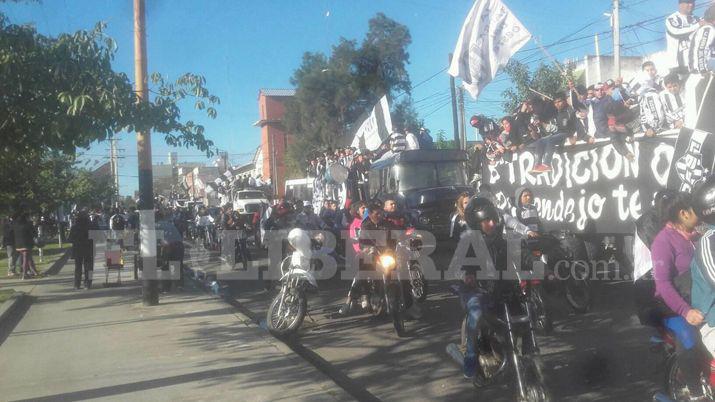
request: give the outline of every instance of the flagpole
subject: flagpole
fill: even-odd
[[[566,71],[562,68],[560,63],[544,48],[538,39],[532,37],[532,38],[537,46],[546,56],[559,70],[565,77],[566,75]]]

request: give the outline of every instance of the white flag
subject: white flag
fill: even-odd
[[[354,135],[351,147],[358,149],[376,150],[381,144],[383,140],[389,136],[392,131],[392,125],[387,96],[383,96],[377,104],[373,108],[370,113],[358,128]]]
[[[471,10],[462,28],[448,73],[453,76],[461,78],[465,88],[475,100],[486,85],[493,80],[499,69],[506,65],[510,58],[525,44],[531,39],[531,34],[504,4],[499,0],[477,0]]]

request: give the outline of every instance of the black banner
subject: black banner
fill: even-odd
[[[554,154],[551,172],[536,174],[529,173],[534,166],[535,155],[528,150],[484,167],[483,180],[490,185],[496,195],[499,207],[511,212],[516,189],[522,187],[532,188],[541,219],[548,230],[569,229],[577,232],[620,233],[633,233],[633,221],[641,215],[643,207],[651,204],[654,192],[668,185],[676,138],[644,138],[633,145],[636,160],[630,161],[616,152],[611,143],[584,144],[569,146],[560,153]]]

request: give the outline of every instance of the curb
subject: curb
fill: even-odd
[[[56,275],[68,261],[71,254],[71,248],[68,248],[61,257],[57,260],[46,270],[43,272],[47,275]]]
[[[354,399],[359,401],[372,402],[380,402],[380,400],[366,390],[356,390],[352,380],[340,372],[336,373],[330,368],[330,364],[325,364],[319,356],[298,343],[293,341],[289,338],[278,337],[259,324],[262,318],[229,296],[216,291],[205,281],[207,277],[206,272],[202,271],[203,280],[199,278],[198,271],[192,268],[186,267],[192,274],[190,278],[198,288],[203,290],[217,299],[233,307],[235,316],[246,326],[264,331],[267,336],[267,341],[275,347],[289,359],[305,363],[324,375],[327,379],[335,384],[335,388],[327,386],[320,386],[330,395],[337,401]]]
[[[289,345],[287,341],[273,335],[266,329],[259,325],[260,318],[235,300],[224,294],[216,294],[209,284],[206,283],[206,272],[201,271],[202,279],[198,275],[199,271],[189,267],[185,268],[192,273],[189,278],[198,288],[211,295],[222,302],[234,308],[233,315],[244,325],[248,327],[257,329],[265,333],[264,340],[277,349],[287,358],[299,364],[306,364],[312,368],[316,369],[326,377],[326,380],[335,384],[334,389],[332,386],[320,385],[323,391],[337,401],[350,400],[354,398],[349,391],[336,382],[334,378],[319,367],[315,366],[314,362],[299,353]],[[356,398],[362,400],[375,401],[371,398],[366,399],[360,398]]]
[[[28,297],[25,292],[17,291],[11,297],[11,298],[0,305],[0,328],[11,318],[13,314],[18,308]]]

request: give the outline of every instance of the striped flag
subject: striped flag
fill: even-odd
[[[464,87],[475,100],[484,87],[493,80],[500,68],[504,67],[512,56],[531,39],[531,34],[506,6],[499,0],[477,0],[470,11],[460,33],[448,73],[454,77],[461,77]]]

